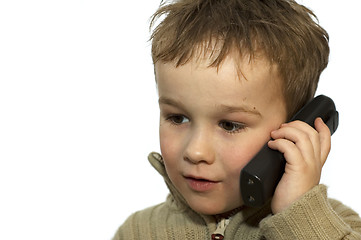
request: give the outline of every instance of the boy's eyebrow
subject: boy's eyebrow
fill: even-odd
[[[168,98],[164,97],[160,97],[158,101],[159,105],[163,104],[168,105],[174,106],[177,107],[182,107],[183,109],[183,104],[181,102]]]
[[[257,115],[260,117],[262,117],[261,113],[254,107],[252,108],[246,105],[235,106],[231,106],[222,104],[218,105],[217,104],[217,108],[221,109],[221,111],[228,112],[228,113],[239,112],[243,112],[252,114]]]
[[[261,113],[254,107],[252,108],[246,105],[234,106],[227,105],[223,104],[220,104],[215,106],[220,111],[230,113],[239,112],[243,112],[256,115],[260,117],[262,117]],[[178,101],[168,98],[164,97],[160,97],[158,101],[160,105],[161,104],[164,104],[179,107],[183,108],[184,107],[182,103]]]

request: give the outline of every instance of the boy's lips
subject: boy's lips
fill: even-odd
[[[189,187],[193,190],[197,192],[203,192],[208,191],[215,187],[219,182],[220,181],[215,181],[211,180],[201,177],[189,175],[185,176],[184,177]]]

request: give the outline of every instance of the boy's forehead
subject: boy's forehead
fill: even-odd
[[[263,58],[255,59],[245,59],[238,61],[231,57],[229,57],[218,67],[213,67],[208,65],[208,61],[200,61],[194,60],[190,61],[185,64],[178,66],[173,62],[159,62],[155,64],[156,79],[158,92],[165,88],[168,89],[170,87],[177,92],[177,86],[186,84],[195,87],[202,86],[203,92],[207,91],[206,89],[212,86],[217,86],[223,90],[228,89],[229,93],[234,91],[236,89],[250,89],[261,92],[270,91],[277,93],[277,95],[282,95],[282,84],[276,66],[271,65],[268,60]],[[208,81],[208,85],[202,85],[204,81]]]
[[[272,109],[274,104],[283,101],[281,86],[277,72],[277,68],[272,67],[268,60],[260,58],[251,60],[247,59],[239,62],[232,58],[227,58],[219,68],[207,66],[207,61],[190,61],[184,65],[178,66],[173,62],[159,62],[155,64],[157,84],[160,104],[168,103],[165,105],[183,106],[182,109],[193,108],[198,104],[203,106],[202,111],[207,108],[210,113],[212,109],[216,112],[233,112],[243,109],[242,112],[255,112],[262,116],[267,109]],[[223,106],[221,109],[215,106]],[[237,73],[239,69],[241,76]]]

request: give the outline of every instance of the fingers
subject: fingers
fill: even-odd
[[[287,161],[288,165],[290,166],[294,166],[304,159],[304,157],[301,152],[296,145],[292,142],[286,139],[282,138],[277,138],[279,139],[272,140],[268,142],[268,146],[272,149],[276,150],[282,153]]]
[[[284,124],[281,125],[280,129],[276,130],[271,133],[271,137],[275,140],[269,142],[270,147],[279,151],[285,154],[285,157],[289,163],[296,161],[301,157],[307,162],[311,164],[316,160],[323,166],[327,158],[328,154],[330,150],[331,142],[330,138],[331,134],[326,124],[325,125],[320,117],[315,120],[315,129],[308,125],[308,124],[301,121],[296,121]],[[295,156],[292,158],[287,158],[287,155]]]
[[[282,124],[280,129],[276,130],[271,133],[271,137],[275,140],[276,145],[272,146],[278,146],[278,150],[284,153],[286,158],[291,165],[294,161],[298,161],[299,157],[301,157],[306,161],[312,161],[316,156],[320,156],[320,143],[317,131],[304,122],[298,121],[294,121],[286,124]],[[287,155],[296,156],[293,158],[287,158]]]

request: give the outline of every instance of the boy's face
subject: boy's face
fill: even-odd
[[[159,95],[160,115],[160,144],[166,170],[172,182],[193,210],[203,214],[212,215],[227,212],[242,205],[239,178],[241,170],[270,138],[270,132],[278,128],[286,119],[286,107],[281,93],[280,80],[274,67],[270,68],[269,63],[262,58],[251,62],[247,60],[241,61],[242,78],[240,79],[233,59],[229,57],[224,62],[219,69],[207,66],[208,62],[199,62],[191,61],[184,65],[176,67],[171,63],[156,63],[155,68]]]

